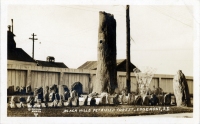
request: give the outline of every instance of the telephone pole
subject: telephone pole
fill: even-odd
[[[126,8],[126,34],[127,32],[126,39],[126,81],[127,91],[129,94],[131,90],[130,77],[130,25],[129,10],[129,5],[127,5]]]
[[[33,42],[33,46],[32,53],[32,57],[34,60],[34,41],[39,39],[33,37],[37,35],[34,34],[33,32],[32,37],[33,38],[28,38],[31,39]]]

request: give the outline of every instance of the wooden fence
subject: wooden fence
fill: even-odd
[[[92,91],[92,86],[95,85],[96,74],[96,70],[78,69],[59,68],[49,67],[34,66],[26,65],[22,65],[8,64],[7,69],[7,86],[11,86],[14,85],[14,87],[19,86],[27,86],[29,83],[33,89],[40,86],[45,87],[45,86],[49,86],[53,84],[59,85],[62,84],[66,85],[70,88],[73,83],[78,81],[82,83],[83,87],[83,92],[87,93],[91,93]],[[158,88],[158,86],[162,88],[164,92],[169,92],[173,93],[173,75],[161,75],[155,74],[150,84],[150,88],[152,89],[154,85]],[[119,91],[126,87],[126,73],[124,72],[117,72],[117,77]],[[135,92],[137,87],[136,78],[134,74],[135,73],[131,73],[131,91]],[[193,94],[193,77],[187,76],[186,77],[188,83],[189,89],[190,94]]]

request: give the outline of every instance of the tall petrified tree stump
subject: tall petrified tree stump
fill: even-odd
[[[177,107],[178,106],[190,106],[191,104],[189,93],[189,90],[187,82],[185,76],[180,69],[174,77],[173,82],[173,84],[174,94],[176,98]]]
[[[117,86],[117,81],[116,62],[116,22],[113,16],[113,15],[103,12],[99,12],[99,22],[98,41],[98,49],[97,47],[98,53],[97,70],[96,81],[94,85],[93,83],[93,92],[101,93],[103,92],[107,92],[111,94],[115,92],[114,91]]]

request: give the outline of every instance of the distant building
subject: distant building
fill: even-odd
[[[39,66],[51,67],[64,68],[68,68],[64,63],[60,62],[55,62],[55,58],[50,56],[47,57],[47,61],[35,60],[30,56],[21,48],[16,48],[16,43],[14,39],[15,36],[13,32],[13,24],[11,27],[9,24],[7,34],[7,58],[8,64],[26,65]],[[11,29],[12,27],[12,31]]]
[[[55,62],[55,58],[51,56],[48,56],[46,60],[47,61],[36,60],[37,64],[37,66],[51,67],[64,68],[68,68],[64,63],[60,62]]]
[[[96,70],[97,68],[97,61],[88,61],[86,62],[82,65],[79,67],[77,68],[80,69],[85,69]],[[117,59],[116,62],[117,66],[116,64],[117,68],[117,72],[118,71],[126,72],[126,59]],[[134,68],[135,70],[136,66],[131,63],[130,64],[130,70],[132,73]]]
[[[16,64],[31,65],[36,65],[36,61],[26,53],[23,49],[19,48],[16,48],[16,43],[14,39],[14,35],[15,36],[13,32],[12,30],[11,32],[11,26],[8,26],[7,37],[7,56],[8,64]]]

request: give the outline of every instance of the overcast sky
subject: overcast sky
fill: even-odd
[[[43,5],[39,6],[29,5],[9,5],[8,10],[7,23],[11,25],[11,19],[14,19],[14,34],[16,35],[15,40],[18,48],[22,48],[32,57],[32,41],[29,39],[32,33],[36,34],[38,39],[35,43],[35,60],[46,60],[46,56],[54,56],[56,62],[63,62],[70,68],[77,68],[87,61],[97,61],[97,55],[98,30],[99,22],[99,11],[104,11],[113,14],[117,24],[117,59],[126,59],[126,16],[125,5],[94,6],[56,5]],[[177,6],[160,6],[134,5],[130,5],[130,21],[131,39],[131,62],[139,68],[152,67],[157,69],[156,74],[170,74],[174,75],[179,69],[188,76],[193,76],[193,42],[194,38],[193,19],[193,7],[185,5]]]

